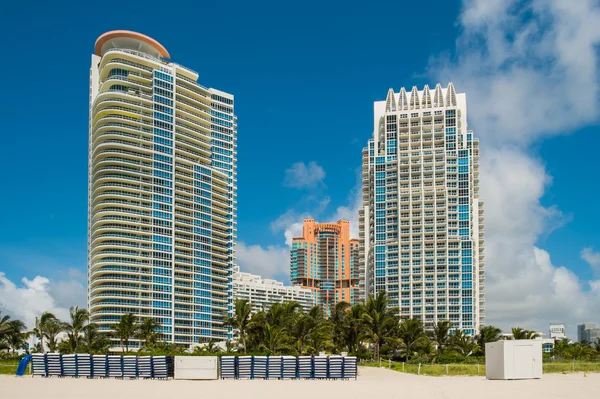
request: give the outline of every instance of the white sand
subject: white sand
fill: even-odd
[[[343,381],[296,380],[252,380],[186,381],[135,380],[51,378],[0,376],[0,399],[60,399],[101,398],[105,399],[128,398],[156,398],[167,399],[208,398],[233,398],[237,399],[254,398],[292,398],[313,399],[317,398],[368,399],[372,398],[433,399],[498,398],[507,399],[590,398],[597,397],[600,384],[600,374],[551,374],[544,375],[541,380],[510,381],[488,381],[483,377],[430,377],[405,374],[378,368],[359,368],[359,380]]]

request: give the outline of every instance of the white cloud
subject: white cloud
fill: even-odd
[[[599,85],[596,47],[600,41],[600,11],[595,0],[532,0],[525,2],[521,0],[465,0],[463,12],[459,20],[463,32],[457,42],[457,58],[439,57],[430,63],[431,73],[442,81],[453,81],[458,90],[467,92],[470,122],[479,128],[479,134],[489,145],[526,144],[545,136],[566,133],[579,126],[594,122],[598,116],[598,99]]]
[[[295,163],[289,168],[285,172],[284,186],[296,188],[315,188],[324,184],[325,172],[322,167],[318,165],[315,161],[312,161],[307,164],[303,162],[299,162]]]
[[[237,263],[240,267],[241,271],[258,274],[266,278],[280,278],[285,275],[289,275],[289,263],[290,255],[289,248],[276,245],[271,245],[264,248],[259,245],[246,245],[243,241],[236,244],[236,251]],[[283,282],[287,283],[287,280]]]
[[[567,133],[596,121],[599,108],[599,90],[597,45],[600,41],[600,10],[596,1],[548,0],[464,0],[462,13],[459,19],[461,34],[457,41],[456,58],[440,57],[431,60],[428,73],[440,82],[453,81],[458,91],[467,93],[469,112],[468,121],[481,141],[481,197],[485,201],[486,261],[486,303],[487,323],[506,328],[517,325],[546,331],[548,322],[559,321],[566,323],[570,334],[574,334],[576,324],[597,315],[600,308],[600,281],[581,282],[569,268],[553,266],[548,252],[535,246],[538,237],[552,229],[563,216],[555,207],[542,207],[540,200],[551,180],[542,162],[532,156],[529,145],[547,136]]]
[[[593,285],[600,282],[582,282],[569,268],[553,266],[548,251],[535,247],[538,237],[552,227],[561,217],[559,210],[543,207],[540,202],[545,187],[550,181],[541,163],[524,153],[513,150],[488,150],[481,163],[481,187],[482,197],[485,201],[485,240],[486,305],[487,323],[497,325],[504,329],[519,326],[546,331],[548,323],[554,321],[566,323],[570,334],[575,333],[575,325],[600,311],[599,291],[591,292]]]
[[[87,277],[86,273],[76,269],[68,269],[64,279],[59,279],[51,280],[50,283],[49,293],[54,299],[59,307],[68,308],[72,306],[87,307]]]
[[[327,214],[325,211],[330,202],[330,197],[324,197],[320,201],[316,195],[309,196],[309,201],[301,201],[305,204],[308,203],[309,210],[302,212],[298,212],[292,208],[287,211],[271,223],[271,228],[275,233],[283,231],[285,239],[286,245],[291,246],[293,238],[301,236],[303,223],[304,218],[310,217],[314,218],[317,222],[336,222],[342,219],[349,220],[351,228],[351,237],[358,238],[358,211],[362,203],[362,196],[361,191],[362,187],[360,169],[356,170],[356,182],[346,199],[346,205],[339,206],[331,213]]]
[[[299,213],[293,209],[289,209],[275,220],[271,224],[271,228],[274,233],[284,232],[285,241],[286,245],[291,247],[293,238],[301,236],[302,232],[303,220],[309,217],[315,217],[315,215],[319,213],[318,209],[315,213],[305,212]]]
[[[600,270],[600,252],[594,252],[592,248],[590,247],[586,247],[588,248],[584,248],[581,252],[581,258],[586,262],[593,268],[599,270]]]
[[[6,277],[5,273],[0,272],[0,307],[4,314],[10,314],[12,318],[19,319],[25,322],[28,328],[32,328],[36,317],[47,311],[54,313],[59,319],[68,320],[69,306],[85,306],[86,298],[86,291],[83,284],[79,281],[74,279],[56,281],[52,281],[45,277],[37,276],[30,280],[24,276],[21,280],[21,285],[17,285]]]

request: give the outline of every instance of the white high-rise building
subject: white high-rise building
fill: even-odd
[[[101,331],[110,332],[124,314],[132,313],[141,319],[154,318],[160,323],[160,339],[173,343],[189,345],[214,339],[227,340],[229,330],[223,323],[227,313],[231,311],[231,275],[233,264],[233,249],[236,236],[236,167],[237,125],[232,95],[199,85],[197,72],[169,61],[170,55],[162,45],[150,37],[130,31],[113,31],[101,35],[96,42],[90,70],[89,143],[89,206],[88,303],[92,321],[99,325]]]
[[[239,266],[234,266],[234,270],[232,278],[233,299],[246,299],[251,303],[254,313],[263,310],[268,310],[271,305],[275,303],[280,303],[293,301],[299,303],[302,307],[304,311],[308,312],[315,305],[315,295],[312,290],[298,286],[285,286],[282,282],[271,279],[264,279],[260,276],[245,272],[240,272]]]
[[[427,329],[431,329],[436,321],[451,320],[456,328],[473,335],[484,323],[483,201],[479,197],[479,143],[467,126],[467,106],[465,93],[456,93],[451,82],[446,89],[437,84],[433,91],[426,86],[420,91],[415,87],[408,93],[403,87],[397,94],[390,88],[385,101],[374,102],[374,133],[363,153],[363,206],[359,215],[362,269],[360,286],[363,296],[385,290],[388,294],[391,306],[398,307],[403,318],[420,318]]]

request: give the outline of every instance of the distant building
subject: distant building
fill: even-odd
[[[559,340],[566,339],[566,329],[564,324],[550,324],[549,330],[550,334],[550,338]]]
[[[594,342],[600,335],[600,329],[596,327],[595,323],[585,323],[577,325],[577,338],[579,343],[585,340],[589,342]]]
[[[299,303],[305,311],[309,311],[314,305],[314,298],[312,290],[296,286],[286,286],[281,282],[271,279],[264,279],[260,276],[244,272],[240,272],[239,266],[234,266],[233,271],[232,279],[233,299],[246,299],[252,304],[254,314],[261,310],[268,310],[271,305],[275,303],[281,303],[290,301],[294,301]]]
[[[584,323],[579,325],[578,326],[578,341],[581,342],[584,340],[591,343],[595,343],[600,337],[600,328],[597,328],[595,323]]]
[[[585,338],[587,342],[594,343],[600,339],[600,328],[593,328],[585,331]]]
[[[315,223],[315,219],[309,218],[304,220],[302,237],[293,238],[290,263],[292,283],[312,290],[315,296],[316,304],[323,307],[327,315],[335,305],[341,302],[346,302],[353,306],[359,299],[359,240],[350,238],[350,222],[346,220],[341,220],[336,223]]]

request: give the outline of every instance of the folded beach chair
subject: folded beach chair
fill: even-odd
[[[333,379],[341,379],[343,374],[343,357],[341,356],[329,356],[329,374],[328,378]]]
[[[62,359],[60,353],[46,353],[47,365],[47,375],[50,376],[59,376],[59,377],[63,376],[62,365]]]
[[[244,379],[250,379],[254,376],[252,374],[253,356],[239,356],[238,359],[238,369],[237,378]]]
[[[270,379],[279,379],[283,378],[283,358],[280,356],[268,356],[268,364],[267,369],[268,373],[267,378]]]
[[[152,356],[140,356],[138,359],[138,377],[141,378],[152,378],[153,376],[153,372],[152,374],[153,369],[152,364]]]
[[[138,376],[138,357],[136,356],[123,356],[122,361],[123,359],[123,377],[126,378],[137,378]]]
[[[313,378],[314,374],[313,373],[313,357],[309,356],[299,356],[298,359],[298,370],[297,374],[298,378],[302,378],[307,379]]]
[[[42,376],[47,377],[47,364],[46,355],[39,353],[34,353],[31,358],[32,376]]]
[[[109,355],[108,358],[108,377],[117,378],[122,378],[123,376],[123,371],[122,356],[114,355]]]
[[[357,377],[357,358],[355,357],[344,357],[343,378],[349,379],[353,378],[356,379]]]
[[[298,364],[298,358],[294,356],[282,356],[282,379],[293,379],[298,378],[298,372],[297,368]]]
[[[222,379],[232,379],[236,378],[236,366],[237,362],[235,356],[222,356],[220,360],[220,375]]]
[[[90,354],[77,354],[76,357],[77,375],[80,377],[88,377],[88,378],[92,377],[92,358]]]
[[[108,375],[108,359],[106,355],[92,355],[92,378],[106,378]]]
[[[268,356],[254,356],[253,360],[252,379],[267,379]]]
[[[329,360],[327,356],[317,356],[313,358],[313,378],[320,379],[324,379],[328,378],[328,360]]]
[[[152,360],[153,368],[153,378],[167,379],[169,376],[169,364],[167,356],[153,356]]]
[[[69,354],[67,355],[62,355],[62,362],[63,376],[68,377],[76,377],[78,376],[77,372],[77,368],[76,357],[74,354]]]

